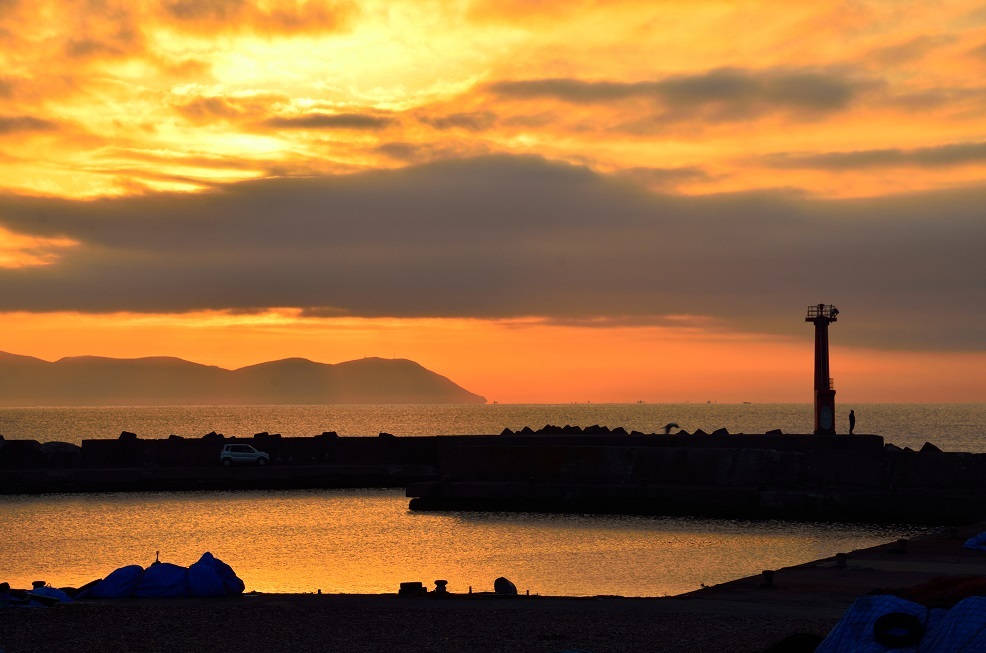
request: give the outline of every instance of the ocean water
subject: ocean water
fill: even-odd
[[[782,521],[748,522],[731,520],[584,515],[549,515],[518,513],[411,513],[400,490],[147,493],[0,497],[0,530],[4,535],[1,577],[15,587],[30,587],[31,580],[45,580],[55,586],[79,586],[126,564],[149,565],[160,551],[160,560],[188,566],[207,550],[231,565],[249,589],[267,592],[395,593],[402,581],[420,581],[432,589],[434,580],[446,579],[452,592],[491,591],[495,577],[504,576],[532,594],[582,596],[605,595],[644,596],[674,595],[714,584],[926,532],[925,527],[818,524]]]
[[[41,578],[56,586],[78,586],[127,564],[150,564],[159,550],[161,560],[188,566],[207,550],[231,564],[250,589],[267,592],[395,592],[401,582],[446,579],[454,592],[491,590],[494,578],[505,575],[523,591],[545,595],[673,595],[741,577],[927,532],[926,527],[743,521],[623,516],[490,513],[411,513],[401,490],[329,490],[12,496],[0,496],[0,532],[4,533],[0,579],[22,588]],[[572,404],[564,405],[410,406],[250,406],[134,408],[129,407],[0,409],[0,433],[9,438],[78,442],[87,438],[116,438],[123,429],[151,439],[175,434],[196,438],[210,431],[242,436],[264,431],[299,437],[333,430],[342,435],[374,435],[384,431],[400,436],[498,433],[507,428],[596,424],[654,433],[672,421],[689,431],[727,428],[730,432],[761,433],[778,427],[789,434],[811,432],[812,406],[793,404]],[[918,448],[929,440],[945,450],[983,453],[986,404],[902,405],[856,404],[857,433],[875,433],[900,446]],[[843,428],[849,407],[844,408],[839,427]]]
[[[812,406],[808,404],[685,404],[439,405],[408,405],[107,407],[0,408],[0,434],[7,438],[80,443],[85,438],[116,438],[124,429],[144,438],[164,438],[172,434],[197,438],[211,431],[244,437],[263,431],[290,436],[310,436],[334,430],[342,436],[375,435],[384,431],[398,436],[499,434],[503,429],[540,428],[546,424],[587,426],[600,425],[660,434],[664,425],[672,421],[688,431],[726,429],[733,433],[761,433],[778,428],[787,433],[811,433],[813,426]],[[863,404],[838,407],[837,431],[848,432],[848,411],[854,408],[857,418],[856,433],[876,434],[901,447],[919,448],[928,441],[947,451],[986,452],[986,404]]]

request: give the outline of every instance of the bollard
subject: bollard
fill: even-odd
[[[434,582],[436,586],[434,592],[436,594],[447,594],[447,590],[446,587],[449,581],[445,580],[435,580]]]

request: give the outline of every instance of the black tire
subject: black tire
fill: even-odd
[[[260,457],[257,462],[258,466],[265,466],[268,462],[267,458]]]
[[[231,465],[232,463],[231,459],[229,458],[226,458],[222,459],[222,465],[227,467]]]
[[[873,628],[874,641],[890,649],[909,648],[920,642],[924,635],[925,629],[920,619],[910,614],[896,612],[882,615],[875,622]]]

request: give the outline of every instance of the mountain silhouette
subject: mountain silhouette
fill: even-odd
[[[485,398],[467,391],[447,378],[406,359],[367,358],[331,365],[294,357],[231,370],[195,363],[172,357],[155,357],[120,359],[91,356],[70,357],[51,362],[32,357],[0,352],[0,406],[156,405],[361,404],[442,404],[485,403]]]

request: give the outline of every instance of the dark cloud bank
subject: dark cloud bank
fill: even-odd
[[[986,266],[984,262],[986,187],[866,200],[821,201],[777,192],[695,197],[651,194],[629,181],[535,158],[495,156],[347,176],[245,182],[198,194],[168,194],[84,202],[0,196],[0,223],[16,232],[74,238],[82,243],[54,266],[0,271],[0,310],[181,311],[212,308],[238,310],[269,306],[299,306],[314,315],[504,317],[534,315],[562,321],[607,317],[642,322],[672,314],[708,315],[738,328],[811,337],[810,326],[802,323],[806,306],[817,302],[836,303],[844,313],[833,339],[840,344],[944,350],[986,350]]]
[[[697,111],[714,110],[704,117],[719,121],[741,120],[778,111],[792,111],[804,113],[826,113],[843,109],[863,91],[875,85],[873,81],[853,79],[840,74],[806,69],[775,69],[760,71],[732,68],[722,68],[699,74],[674,76],[655,81],[631,82],[591,81],[569,78],[557,78],[503,81],[492,84],[490,90],[501,97],[518,99],[547,98],[574,104],[594,104],[620,102],[633,99],[645,99],[661,103],[668,112],[665,117],[686,119]]]
[[[780,153],[760,158],[769,166],[779,168],[812,168],[838,171],[885,167],[908,166],[931,169],[970,164],[981,164],[986,162],[986,142],[969,142],[910,149],[910,150],[895,148],[839,152],[826,152],[814,154]]]

